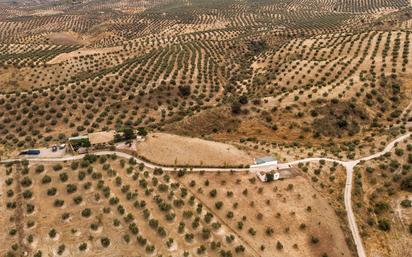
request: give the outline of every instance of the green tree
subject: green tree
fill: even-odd
[[[148,133],[144,127],[140,127],[136,130],[138,131],[138,135],[142,136],[146,136]]]
[[[130,127],[125,127],[123,130],[123,136],[124,140],[130,140],[136,138],[136,136],[133,129]]]
[[[180,95],[184,97],[186,97],[190,95],[191,93],[191,87],[188,85],[181,85],[178,87],[179,93]]]

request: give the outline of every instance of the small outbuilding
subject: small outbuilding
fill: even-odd
[[[277,161],[272,157],[270,156],[263,156],[265,157],[255,158],[255,165],[258,165],[268,163],[276,163],[277,165]]]
[[[275,159],[274,160],[272,156],[263,156],[265,157],[255,158],[255,165],[259,165],[266,164],[266,165],[273,164],[278,164],[278,163]]]
[[[72,150],[76,151],[80,148],[87,148],[91,146],[89,139],[90,138],[87,135],[83,136],[69,137],[68,142]]]
[[[260,171],[256,173],[257,177],[263,182],[275,181],[276,180],[282,179],[281,173],[279,172],[272,171],[266,172],[260,172]]]
[[[269,156],[264,156],[266,157],[255,158],[255,164],[251,165],[250,166],[250,170],[251,172],[266,171],[272,169],[277,169],[278,163],[273,157]]]
[[[89,133],[91,134],[81,136],[71,137],[68,140],[69,145],[71,150],[76,151],[79,153],[83,153],[87,152],[90,147],[93,147],[93,149],[97,149],[102,148],[107,146],[114,141],[114,139],[116,132],[114,131],[100,131],[102,132]]]

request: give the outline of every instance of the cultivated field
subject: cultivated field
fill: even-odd
[[[134,256],[165,255],[182,256],[186,250],[192,253],[202,252],[210,256],[218,256],[219,251],[244,252],[245,256],[254,256],[247,247],[237,247],[245,243],[237,237],[226,240],[228,228],[218,219],[209,213],[209,209],[204,207],[193,194],[160,170],[154,172],[142,169],[126,160],[116,160],[112,158],[101,157],[64,164],[18,166],[2,167],[1,176],[3,197],[1,207],[4,214],[1,225],[6,228],[1,234],[2,244],[0,251],[3,257],[6,253],[18,256],[24,252],[28,252],[30,256],[41,256],[57,255],[70,256],[77,255],[94,256],[98,255],[111,256]]]
[[[48,164],[28,164],[8,165],[1,167],[1,210],[3,214],[0,223],[5,228],[0,237],[4,243],[0,249],[1,255],[16,256],[28,252],[30,256],[94,256],[98,255],[111,256],[160,256],[182,256],[186,252],[192,255],[219,256],[231,254],[235,256],[271,256],[275,253],[280,256],[318,256],[324,254],[335,256],[351,256],[337,216],[326,200],[300,175],[289,180],[276,183],[260,184],[253,174],[164,172],[160,169],[149,170],[129,160],[108,156],[95,157],[89,156],[79,161]]]
[[[70,4],[60,3],[21,7],[19,13],[13,13],[7,4],[2,9],[7,14],[0,22],[0,91],[1,130],[4,135],[0,143],[7,147],[28,147],[47,144],[76,134],[128,126],[144,126],[154,130],[162,128],[175,133],[198,136],[208,136],[217,140],[235,142],[248,139],[279,144],[307,144],[314,147],[321,145],[330,152],[337,145],[330,145],[331,140],[349,145],[358,140],[361,148],[373,147],[375,136],[386,132],[381,130],[388,125],[408,121],[401,113],[411,100],[411,76],[407,71],[412,69],[409,52],[410,32],[394,21],[406,23],[408,10],[406,1],[379,1],[372,4],[368,2],[351,6],[348,1],[321,1],[308,5],[301,1],[283,1],[233,2],[229,0],[216,2],[198,0],[186,2],[178,0],[174,2],[105,1]],[[393,30],[383,29],[381,25],[393,21]],[[50,15],[31,15],[41,8]],[[347,150],[349,154],[357,154],[355,150]]]
[[[340,221],[326,199],[321,196],[310,184],[307,180],[300,176],[280,182],[263,184],[252,174],[232,174],[228,173],[212,174],[196,174],[190,173],[181,178],[177,178],[193,192],[197,192],[201,201],[212,210],[215,215],[219,217],[252,248],[259,252],[259,256],[321,256],[325,254],[329,256],[353,256],[346,243],[345,236],[340,226]]]

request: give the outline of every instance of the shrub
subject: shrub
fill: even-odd
[[[79,164],[77,161],[75,161],[71,163],[71,168],[72,170],[76,170],[78,168]],[[86,246],[87,248],[87,243]]]
[[[23,187],[27,187],[31,185],[32,183],[31,179],[30,178],[26,176],[27,177],[25,177],[20,181],[22,182],[20,182]]]
[[[312,244],[316,244],[319,243],[319,238],[315,237],[316,236],[311,236],[311,240],[310,240]]]
[[[404,153],[403,149],[397,148],[395,150],[395,154],[398,156],[402,156]]]
[[[68,176],[67,173],[61,173],[59,176],[59,177],[61,181],[62,182],[66,182],[68,180]]]
[[[214,197],[212,198],[216,197],[217,193],[217,190],[215,189],[211,190],[209,193],[210,197]]]
[[[281,242],[279,241],[277,241],[276,247],[278,250],[282,250],[283,248],[283,246]]]
[[[239,103],[243,104],[243,105],[248,103],[248,99],[246,95],[243,95],[239,97]]]
[[[83,243],[79,245],[79,250],[81,251],[85,251],[87,248],[87,243]]]
[[[88,208],[87,208],[83,210],[81,214],[83,217],[87,217],[86,218],[91,216],[91,210]]]
[[[408,199],[404,199],[406,200],[402,200],[400,204],[401,206],[405,208],[409,208],[412,207],[412,201]]]
[[[42,165],[38,165],[37,167],[36,165],[35,171],[36,173],[40,173],[44,171],[44,166]]]
[[[401,189],[405,191],[412,192],[412,176],[409,176],[405,178],[401,181],[401,186],[400,184]]]
[[[29,190],[25,190],[22,195],[23,195],[24,199],[30,199],[32,197],[33,193]]]
[[[383,202],[379,202],[375,204],[374,211],[377,214],[379,214],[389,209],[390,207],[387,203]]]
[[[106,248],[107,247],[110,245],[110,239],[106,237],[102,237],[100,241],[101,241],[101,245]]]
[[[54,187],[47,189],[47,195],[52,196],[56,194],[57,193],[57,189]]]
[[[378,228],[383,231],[389,231],[391,227],[391,226],[388,220],[384,219],[382,219],[378,221]]]
[[[61,245],[59,245],[57,253],[60,255],[62,255],[64,252],[66,248],[67,247],[63,244]]]
[[[54,238],[55,237],[57,233],[55,229],[51,229],[48,234],[50,238]]]
[[[191,93],[191,87],[188,85],[181,85],[178,87],[179,93],[180,95],[184,97],[186,97],[190,95]]]
[[[70,184],[66,185],[67,194],[68,193],[73,193],[77,190],[77,186],[73,184]]]
[[[64,200],[58,199],[57,198],[54,202],[54,206],[57,207],[62,207],[64,204]]]
[[[54,166],[53,164],[53,169],[54,171],[58,171],[62,169],[62,165],[60,164],[55,164]]]
[[[42,183],[45,184],[52,182],[51,181],[51,177],[47,175],[45,175],[42,179]]]

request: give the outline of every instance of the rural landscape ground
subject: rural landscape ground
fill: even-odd
[[[412,255],[412,92],[412,0],[28,0],[0,0],[0,227],[0,256],[121,256],[186,257],[190,256],[335,257],[408,257]],[[289,175],[284,180],[262,182],[252,169],[255,159],[270,155]],[[69,141],[94,134],[91,146],[77,148]],[[42,149],[34,156],[18,154],[29,149]],[[110,143],[102,143],[112,132],[116,135]]]

